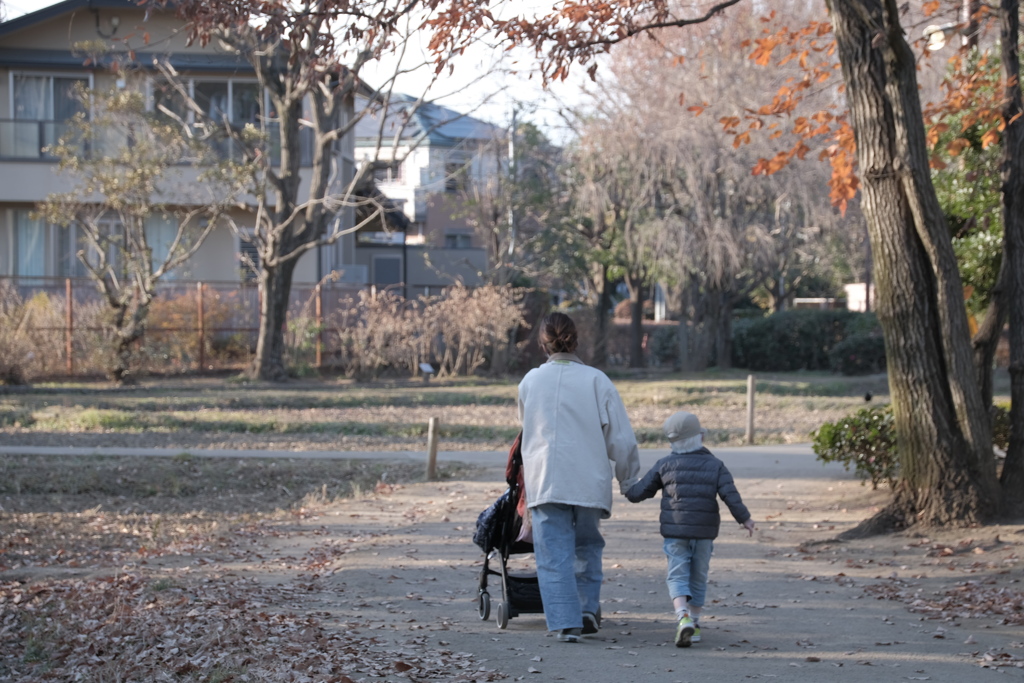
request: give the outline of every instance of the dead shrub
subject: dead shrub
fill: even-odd
[[[471,374],[485,367],[496,350],[508,347],[514,330],[523,323],[522,299],[523,291],[508,287],[487,286],[473,289],[457,286],[438,297],[422,297],[412,302],[386,292],[377,293],[361,292],[340,309],[335,321],[339,339],[338,364],[349,377],[374,378],[387,373],[417,375],[420,362],[436,364],[439,377]]]

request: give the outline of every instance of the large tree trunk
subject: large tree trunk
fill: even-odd
[[[269,381],[282,381],[287,379],[285,337],[285,330],[292,283],[292,277],[297,261],[293,259],[273,268],[264,268],[260,274],[260,323],[255,356],[249,375],[254,378]]]
[[[1003,117],[1007,125],[1003,133],[1002,188],[1005,254],[1004,268],[1009,274],[1009,289],[1008,293],[1010,329],[1011,431],[1009,447],[1001,476],[1001,482],[1007,501],[1014,506],[1024,503],[1024,208],[1020,205],[1024,198],[1024,129],[1019,57],[1019,0],[1002,0],[1000,7],[1002,59],[1005,77]]]
[[[1000,337],[1008,315],[1008,301],[1007,292],[1010,274],[1008,270],[1007,240],[1004,235],[1002,260],[996,284],[990,295],[990,303],[986,311],[985,316],[972,340],[975,370],[984,405],[991,411],[993,396],[993,364]]]
[[[593,366],[602,368],[607,366],[608,356],[609,322],[609,312],[612,306],[607,264],[595,264],[593,271],[592,283],[597,291],[597,298],[595,311],[596,327],[596,337],[594,341],[593,354],[590,362]]]
[[[626,278],[629,294],[631,316],[630,321],[630,341],[629,368],[645,368],[644,347],[643,312],[643,307],[645,300],[645,285],[643,277],[630,274]]]
[[[998,491],[991,451],[991,430],[975,377],[962,286],[946,223],[931,182],[917,85],[915,57],[904,39],[895,0],[862,0],[858,2],[830,2],[831,13],[857,145],[857,156],[874,263],[878,316],[884,331],[890,386],[901,459],[901,477],[893,503],[874,521],[895,528],[919,522],[928,525],[962,525],[983,522],[997,511]]]

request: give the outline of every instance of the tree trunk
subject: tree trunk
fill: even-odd
[[[731,369],[731,344],[732,298],[729,292],[721,292],[716,295],[720,297],[719,315],[716,327],[716,349],[717,367],[721,369]]]
[[[1000,481],[1007,502],[1014,506],[1024,503],[1024,207],[1020,206],[1024,198],[1024,130],[1019,58],[1019,0],[1002,0],[1000,7],[1002,60],[1005,76],[1003,118],[1007,125],[1003,133],[1002,192],[1006,270],[1009,274],[1010,372],[1011,384],[1010,441]]]
[[[1006,291],[1009,285],[1008,281],[1010,275],[1007,268],[1009,258],[1007,254],[1007,240],[1004,232],[1004,240],[1002,260],[996,284],[992,291],[989,305],[984,318],[972,340],[975,370],[983,403],[990,412],[993,399],[993,375],[992,371],[995,355],[1008,312]]]
[[[931,181],[916,78],[916,60],[904,38],[895,0],[865,0],[829,3],[856,141],[863,197],[874,262],[877,313],[884,332],[891,395],[900,450],[901,476],[893,502],[880,516],[861,527],[862,531],[905,526],[918,522],[928,525],[963,525],[983,522],[996,512],[998,495],[991,449],[991,430],[975,377],[962,286],[948,230]]]
[[[285,330],[293,272],[298,260],[292,259],[272,268],[263,267],[260,274],[260,323],[255,356],[248,375],[253,378],[268,381],[282,381],[287,379],[285,337]]]
[[[596,324],[596,337],[594,341],[593,354],[590,363],[595,367],[603,368],[607,366],[608,356],[609,321],[609,311],[611,307],[611,293],[608,278],[608,267],[603,264],[599,264],[594,267],[594,276],[592,281],[597,291],[597,298],[595,314]]]
[[[626,277],[629,294],[631,319],[630,320],[630,349],[629,368],[645,368],[644,347],[643,312],[643,306],[645,299],[645,290],[643,278],[631,274]]]

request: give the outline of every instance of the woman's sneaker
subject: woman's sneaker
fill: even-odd
[[[694,621],[688,614],[679,619],[676,630],[675,645],[682,648],[690,647],[696,630]]]
[[[582,616],[582,634],[586,635],[598,633],[600,627],[600,617],[590,612],[584,612]]]
[[[578,643],[581,639],[581,628],[569,628],[567,629],[562,629],[557,636],[558,642]]]

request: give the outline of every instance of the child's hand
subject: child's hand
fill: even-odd
[[[745,521],[742,526],[748,530],[749,536],[752,536],[755,529],[755,524],[752,517]]]

